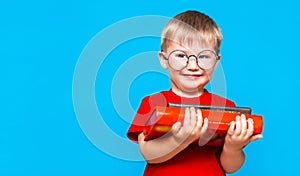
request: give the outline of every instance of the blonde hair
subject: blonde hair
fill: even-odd
[[[187,11],[177,15],[168,22],[164,28],[162,32],[161,49],[166,51],[171,41],[172,42],[175,42],[180,44],[184,44],[190,46],[197,44],[201,46],[206,45],[211,45],[217,54],[220,50],[220,46],[222,39],[222,34],[220,29],[214,21],[208,16],[200,12],[196,11]]]

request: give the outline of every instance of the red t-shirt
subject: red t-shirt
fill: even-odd
[[[147,164],[144,174],[144,176],[191,176],[195,175],[200,176],[224,176],[225,174],[220,165],[219,156],[222,149],[221,147],[211,147],[203,146],[201,147],[195,143],[191,144],[185,149],[169,160],[165,162],[157,164]],[[134,119],[127,133],[128,138],[136,142],[137,142],[139,133],[143,132],[144,125],[156,106],[166,106],[170,102],[174,103],[191,104],[211,105],[218,106],[236,106],[233,102],[217,95],[209,93],[206,89],[201,96],[193,98],[184,98],[177,95],[170,90],[168,91],[163,91],[150,96],[145,97],[142,102]]]

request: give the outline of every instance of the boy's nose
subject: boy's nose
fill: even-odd
[[[194,57],[190,57],[192,58],[189,58],[187,65],[187,69],[190,70],[198,70],[199,68],[197,61],[198,60]]]

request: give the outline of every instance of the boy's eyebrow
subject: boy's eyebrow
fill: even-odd
[[[182,47],[183,48],[178,47],[180,48],[177,47],[171,51],[178,50],[179,50],[189,54],[191,53],[190,50],[186,49]]]
[[[178,49],[187,53],[190,53],[190,51],[186,49]]]

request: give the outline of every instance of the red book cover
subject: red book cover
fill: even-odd
[[[245,114],[246,118],[252,118],[254,122],[254,135],[262,133],[263,123],[262,116],[258,115],[246,114],[245,112],[251,113],[251,109],[248,108],[249,111],[245,111],[244,112],[245,108],[233,107],[221,107],[211,106],[211,108],[208,106],[200,107],[202,114],[203,118],[208,118],[208,131],[205,137],[208,140],[204,141],[205,145],[214,146],[219,146],[223,145],[225,136],[230,125],[230,122],[235,120],[237,115]],[[175,122],[179,121],[183,123],[184,115],[186,106],[174,107],[165,107],[157,106],[155,110],[149,118],[145,125],[144,131],[145,137],[145,141],[164,136],[170,131],[172,126]]]

